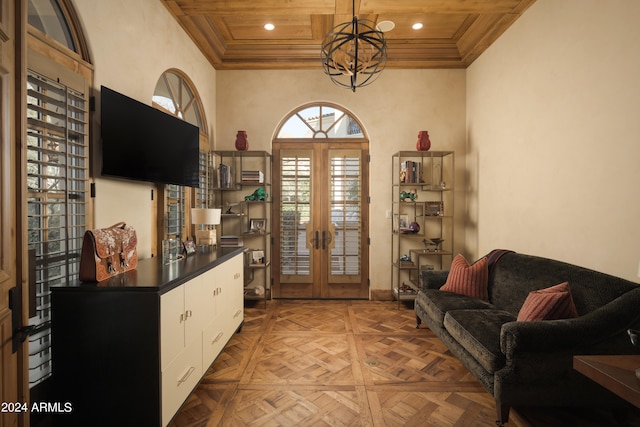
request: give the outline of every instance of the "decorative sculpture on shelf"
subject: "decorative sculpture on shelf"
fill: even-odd
[[[420,225],[416,222],[415,221],[410,223],[407,231],[414,234],[419,232],[420,230]]]
[[[235,148],[239,151],[247,151],[248,147],[247,132],[243,130],[242,130],[237,131],[237,132],[235,144]]]
[[[268,193],[262,188],[258,188],[250,195],[244,197],[245,201],[265,201],[268,197]]]
[[[424,130],[426,131],[419,131],[418,135],[418,139],[416,145],[416,150],[421,151],[427,151],[430,149],[431,145],[430,139],[428,133],[428,131]]]
[[[411,191],[401,191],[400,194],[400,200],[405,201],[409,201],[414,202],[417,198],[417,190],[415,189]]]

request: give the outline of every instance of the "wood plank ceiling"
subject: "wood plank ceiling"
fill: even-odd
[[[321,67],[320,48],[323,38],[334,26],[352,19],[352,0],[160,0],[168,9],[216,69],[225,70],[254,69],[311,69]],[[387,68],[466,68],[502,34],[536,0],[355,0],[355,8],[359,18],[377,22],[392,21],[396,26],[385,34],[388,55]],[[421,30],[412,30],[412,24],[418,22],[424,24]],[[266,23],[272,23],[276,28],[270,32],[263,28]]]

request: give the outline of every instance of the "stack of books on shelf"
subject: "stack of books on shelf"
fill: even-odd
[[[243,246],[243,240],[241,237],[234,235],[225,235],[220,237],[220,246],[223,247],[236,247]]]
[[[241,174],[241,179],[243,183],[260,183],[260,184],[264,183],[264,174],[262,171],[252,170],[243,170]]]
[[[400,172],[400,183],[423,183],[422,174],[422,163],[408,160],[401,163]]]
[[[231,166],[225,165],[221,163],[218,169],[218,188],[232,188],[233,184],[233,169]]]

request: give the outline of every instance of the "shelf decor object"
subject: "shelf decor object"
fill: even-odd
[[[243,130],[239,130],[237,133],[235,143],[235,148],[239,151],[247,151],[248,147],[247,132]]]
[[[418,135],[418,139],[416,145],[416,150],[421,151],[427,151],[431,148],[431,144],[429,136],[428,131],[424,130],[426,131],[419,131]]]
[[[356,88],[365,86],[373,82],[383,70],[386,64],[387,54],[386,41],[383,32],[377,29],[375,22],[357,18],[355,11],[355,0],[352,0],[353,19],[349,22],[345,22],[334,27],[324,38],[322,43],[321,54],[323,70],[336,85],[350,89],[355,92]]]

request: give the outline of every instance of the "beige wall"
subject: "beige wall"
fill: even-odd
[[[214,70],[161,3],[157,0],[111,0],[107,1],[75,0],[74,3],[88,41],[95,72],[94,86],[96,91],[103,85],[150,105],[156,83],[163,72],[170,68],[176,68],[184,72],[193,82],[201,98],[207,117],[209,134],[214,135],[216,86]],[[155,224],[152,220],[153,207],[150,191],[156,187],[150,184],[99,178],[96,182],[95,215],[94,222],[96,227],[105,227],[122,220],[135,227],[138,233],[140,257],[150,257],[152,234],[155,230]],[[98,110],[93,130],[93,147],[97,147],[100,131]],[[96,103],[99,110],[99,95]]]
[[[637,187],[640,182],[640,82],[640,50],[637,45],[640,35],[640,2],[633,0],[537,0],[514,25],[467,70],[467,176],[467,250],[478,256],[498,247],[559,259],[637,281],[640,256],[640,200]]]
[[[371,289],[389,289],[391,255],[390,250],[391,220],[385,218],[385,211],[391,208],[391,155],[400,150],[414,150],[419,130],[429,130],[433,150],[455,150],[460,164],[464,165],[465,133],[465,70],[385,70],[373,84],[353,92],[336,86],[323,74],[319,64],[317,71],[217,71],[218,106],[217,111],[217,149],[233,149],[236,131],[241,129],[247,131],[250,149],[271,151],[271,141],[280,122],[299,106],[308,103],[326,101],[340,105],[355,115],[363,124],[370,139],[371,164],[370,169],[371,195],[370,215],[371,233],[371,264],[370,269]],[[462,231],[462,217],[464,205],[463,192],[458,192],[456,207],[458,218],[456,228]],[[464,188],[464,175],[461,168],[456,180],[460,189]],[[457,232],[456,248],[463,246],[463,232]]]
[[[414,149],[418,130],[429,130],[433,150],[455,150],[460,164],[464,164],[465,134],[465,70],[385,70],[375,83],[354,93],[333,85],[320,69],[308,71],[214,71],[162,5],[154,0],[96,2],[92,0],[76,0],[75,4],[89,42],[95,73],[95,86],[104,85],[148,104],[158,78],[167,68],[181,68],[193,81],[205,106],[211,138],[217,149],[232,149],[237,129],[248,131],[250,149],[271,151],[271,141],[278,123],[298,106],[309,102],[328,101],[344,106],[362,121],[370,138],[372,198],[371,207],[371,261],[370,273],[372,289],[388,289],[390,274],[390,220],[385,219],[385,211],[390,208],[390,158],[395,151]],[[153,205],[149,197],[153,186],[148,184],[97,178],[95,226],[104,227],[123,219],[138,229],[140,256],[149,257],[151,236],[155,226],[152,221]],[[457,194],[456,247],[463,248],[462,217],[464,202],[462,191]],[[461,171],[456,178],[461,190],[465,177]],[[95,123],[94,136],[99,137],[99,123]]]
[[[373,85],[353,92],[333,86],[321,70],[295,71],[215,71],[157,0],[95,2],[91,0],[74,1],[89,42],[95,73],[95,87],[102,84],[149,104],[158,77],[168,68],[179,68],[192,79],[203,101],[212,139],[218,149],[232,148],[236,130],[248,130],[250,148],[270,150],[272,136],[279,122],[296,107],[309,102],[328,101],[344,106],[362,121],[371,140],[371,289],[387,289],[390,274],[389,221],[384,214],[390,207],[390,157],[395,151],[414,148],[418,130],[429,130],[434,150],[456,150],[458,170],[456,178],[456,250],[472,258],[498,247],[558,258],[637,281],[640,252],[640,203],[634,187],[640,180],[640,169],[635,164],[640,155],[638,110],[640,97],[640,52],[635,44],[640,38],[640,3],[634,0],[539,0],[467,70],[385,70]],[[149,184],[97,179],[95,226],[102,227],[124,219],[139,230],[141,256],[148,256],[153,225]],[[99,136],[99,122],[92,132]]]

